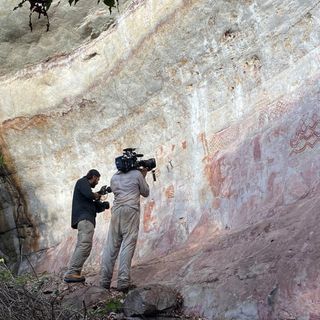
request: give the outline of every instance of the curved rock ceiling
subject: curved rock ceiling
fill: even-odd
[[[256,319],[315,319],[320,316],[320,303],[318,267],[320,168],[319,47],[320,2],[312,0],[229,1],[217,0],[143,0],[129,1],[110,17],[106,8],[89,4],[82,0],[73,8],[54,2],[51,15],[51,31],[46,34],[44,20],[36,25],[34,33],[29,33],[26,15],[21,11],[2,15],[4,26],[1,36],[0,127],[0,143],[5,165],[1,177],[1,250],[8,255],[7,248],[12,247],[16,257],[27,256],[19,266],[20,272],[30,269],[31,262],[38,271],[58,272],[64,269],[73,249],[76,233],[69,228],[72,190],[75,181],[93,167],[102,171],[101,183],[108,183],[114,171],[114,159],[125,147],[134,146],[147,157],[156,157],[158,165],[157,182],[148,177],[151,188],[151,196],[143,201],[139,241],[135,257],[134,280],[139,283],[164,282],[175,286],[183,292],[187,308],[211,318],[251,320]],[[94,247],[85,271],[97,271],[111,213],[107,211],[98,217]],[[1,0],[2,8],[10,8],[6,2]],[[65,15],[72,10],[72,21]]]

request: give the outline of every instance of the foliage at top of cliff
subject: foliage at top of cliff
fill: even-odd
[[[110,15],[112,11],[112,8],[114,8],[118,7],[119,3],[118,0],[103,0],[103,3],[107,6],[109,7]],[[72,5],[74,3],[75,6],[78,1],[79,3],[79,0],[68,0],[70,5]],[[99,4],[101,0],[98,0],[97,3]],[[52,0],[47,0],[50,2],[52,2]]]
[[[13,10],[23,7],[23,6],[27,1],[30,5],[29,22],[29,26],[31,31],[33,30],[32,19],[31,21],[32,17],[33,13],[39,14],[38,15],[38,19],[40,19],[42,15],[47,18],[47,31],[49,31],[50,27],[50,23],[48,14],[48,10],[49,10],[52,3],[52,0],[22,0]],[[112,13],[112,8],[118,8],[119,3],[118,0],[103,0],[102,2],[107,6],[108,6],[110,14]],[[75,5],[80,1],[78,0],[68,0],[70,6]],[[97,4],[99,4],[101,0],[97,0]]]

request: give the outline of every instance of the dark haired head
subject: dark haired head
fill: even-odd
[[[90,169],[86,175],[87,179],[91,179],[93,176],[100,177],[100,173],[95,169],[91,169],[91,171]]]

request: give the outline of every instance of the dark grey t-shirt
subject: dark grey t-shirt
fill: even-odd
[[[113,207],[116,208],[125,205],[140,211],[140,196],[147,197],[149,196],[149,187],[145,179],[142,174],[139,170],[131,170],[126,173],[119,171],[115,174],[113,176],[111,180],[111,189],[114,194],[114,198]]]

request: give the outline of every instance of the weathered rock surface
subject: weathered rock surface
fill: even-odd
[[[12,176],[12,173],[7,170],[3,167],[0,167],[0,235],[1,239],[0,244],[0,256],[5,259],[7,263],[11,262],[13,270],[18,271],[20,261],[17,261],[17,257],[25,255],[27,252],[23,252],[22,243],[24,243],[24,247],[28,247],[28,250],[37,251],[38,247],[38,237],[36,225],[34,218],[27,210],[27,205],[18,184]]]
[[[57,49],[52,38],[62,35],[53,31],[41,34],[42,45],[33,47],[35,34],[29,35],[27,27],[23,37],[11,37],[12,46],[1,59],[0,98],[0,143],[6,166],[14,182],[15,189],[2,196],[8,205],[1,205],[1,218],[9,228],[17,223],[15,194],[23,195],[24,216],[30,217],[32,228],[16,246],[29,256],[20,266],[21,271],[30,269],[30,262],[39,271],[57,271],[66,266],[75,242],[75,233],[69,227],[72,190],[74,182],[94,166],[102,172],[102,183],[107,183],[114,171],[114,157],[120,154],[123,147],[136,146],[147,158],[155,156],[158,164],[158,181],[154,183],[150,176],[151,196],[142,203],[140,236],[135,258],[134,281],[140,283],[161,282],[176,286],[184,294],[186,307],[210,318],[243,319],[314,319],[320,316],[319,303],[318,247],[320,163],[319,55],[320,51],[319,27],[320,3],[314,0],[227,1],[195,0],[132,0],[110,28],[105,20],[101,24],[106,29],[97,39],[90,30],[84,37],[85,43],[77,33],[69,46],[63,44],[71,38],[66,34]],[[86,268],[97,270],[111,212],[107,211],[98,217],[94,247]],[[18,38],[17,54],[8,55]],[[80,0],[81,8],[88,6]]]
[[[63,292],[63,296],[62,303],[64,307],[79,311],[85,308],[91,307],[98,303],[98,302],[105,301],[108,299],[111,294],[104,289],[96,286],[90,286],[82,284],[78,284],[76,285],[69,285],[69,288]]]
[[[101,33],[105,31],[114,23],[117,10],[113,10],[112,15],[104,4],[96,5],[97,1],[79,1],[76,6],[70,6],[68,1],[59,0],[53,0],[51,7],[48,12],[50,24],[50,31],[46,32],[47,19],[42,16],[38,20],[38,15],[34,12],[32,16],[33,31],[30,33],[29,22],[29,4],[27,1],[22,8],[12,11],[22,0],[16,0],[12,1],[0,0],[0,7],[1,27],[0,38],[0,75],[16,72],[25,67],[39,63],[49,59],[54,56],[62,56],[67,58],[68,54],[79,47],[80,45],[98,37]],[[120,1],[120,11],[125,10],[126,6],[127,0]]]
[[[320,184],[306,198],[294,204],[281,205],[274,209],[267,218],[262,221],[237,230],[227,230],[214,235],[210,231],[210,223],[205,221],[197,226],[185,245],[181,249],[170,254],[144,263],[135,267],[133,277],[137,283],[151,283],[156,282],[172,285],[184,295],[184,302],[189,311],[202,312],[208,319],[214,319],[223,316],[227,319],[247,320],[258,319],[316,319],[320,313],[319,272],[320,257],[318,246],[320,239],[319,227],[320,219],[319,211],[320,205]]]
[[[161,285],[155,284],[150,284],[152,285],[137,288],[129,292],[124,301],[123,308],[125,316],[147,316],[160,314],[164,312],[169,312],[173,310],[177,305],[177,294],[174,290],[169,287]]]

